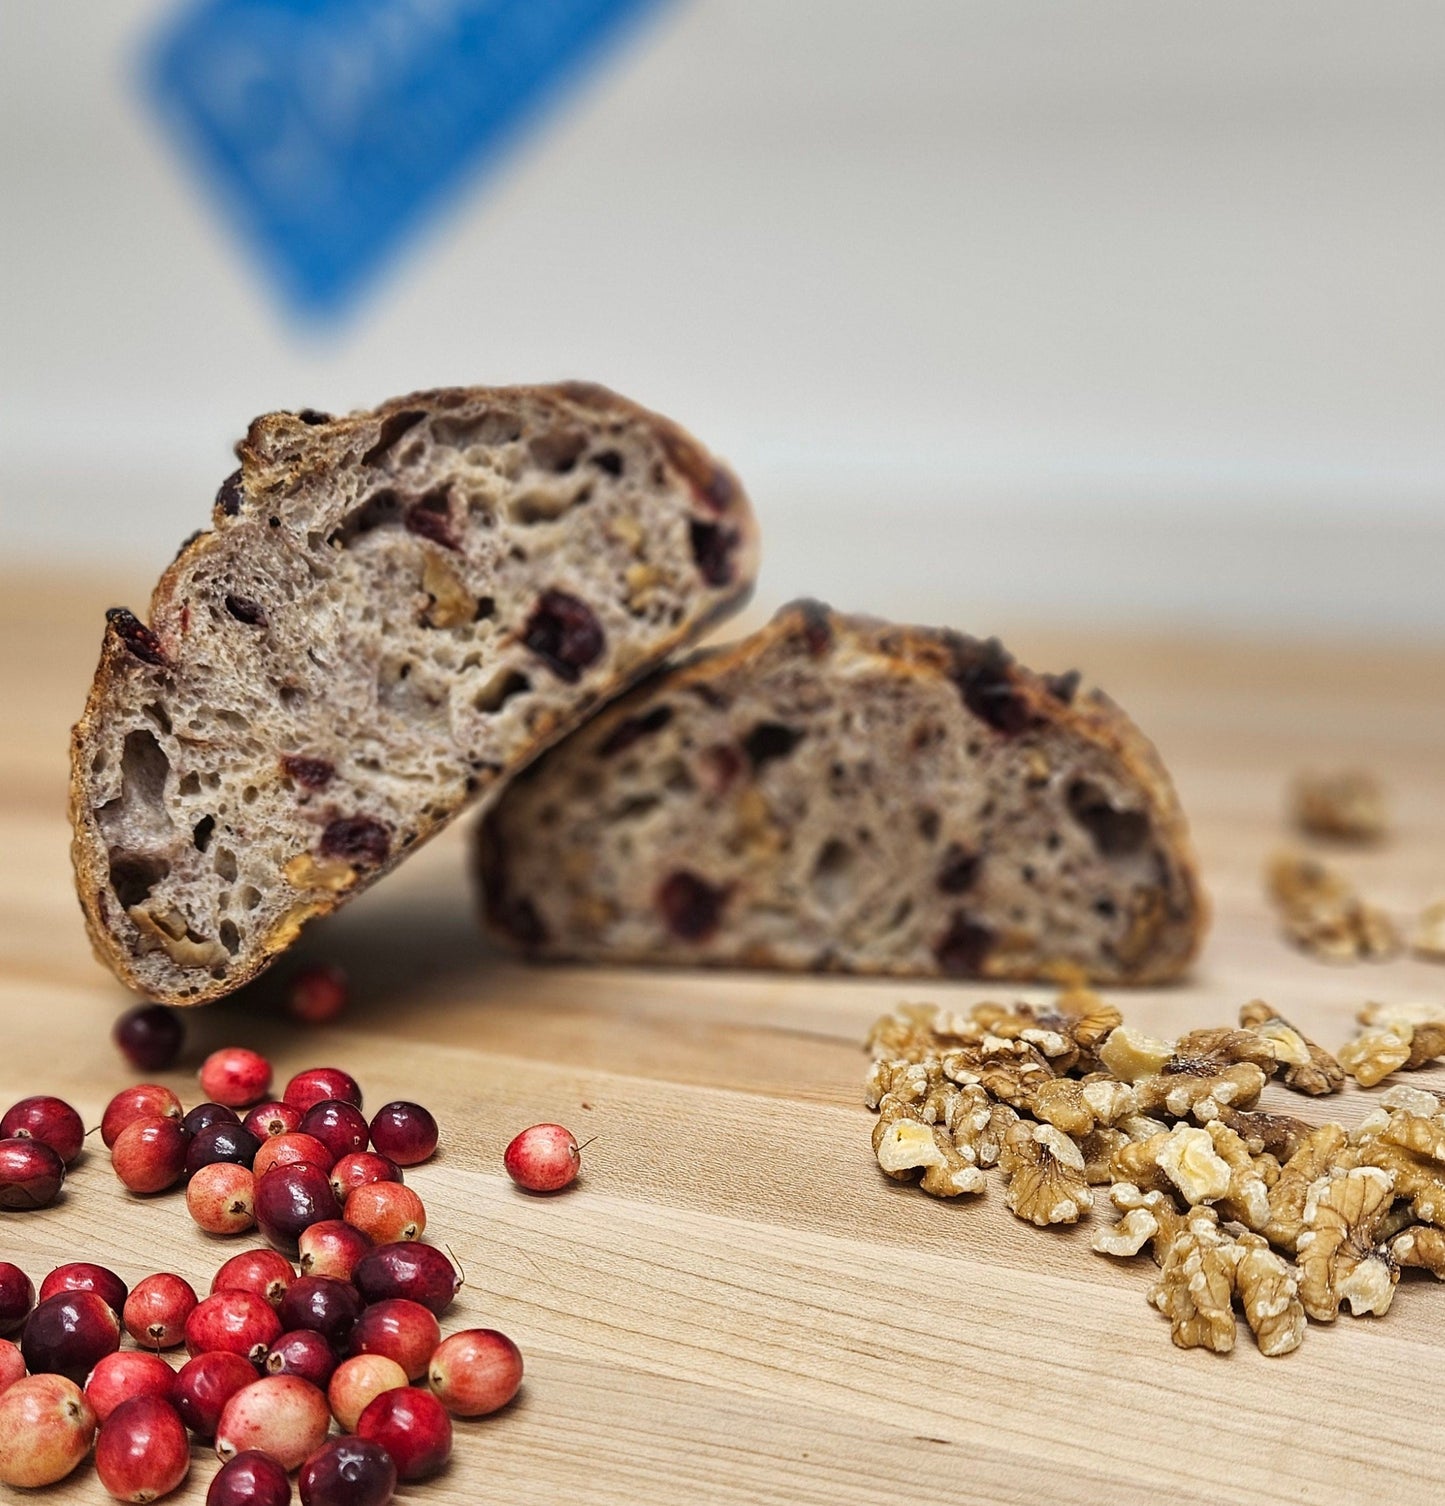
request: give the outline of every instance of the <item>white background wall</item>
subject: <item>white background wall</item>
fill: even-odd
[[[138,101],[131,71],[141,42],[174,0],[0,0],[0,547],[5,559],[155,564],[200,523],[246,419],[269,406],[350,407],[421,385],[587,375],[674,413],[738,466],[764,516],[767,599],[800,593],[982,629],[1034,617],[1445,634],[1445,8],[1436,3],[1077,0],[682,0],[421,241],[349,324],[325,333],[295,331]]]

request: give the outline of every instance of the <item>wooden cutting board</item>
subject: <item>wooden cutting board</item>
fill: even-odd
[[[322,1060],[352,1069],[374,1104],[402,1095],[428,1102],[443,1123],[443,1154],[408,1176],[430,1208],[429,1236],[456,1252],[468,1281],[445,1326],[499,1325],[523,1346],[528,1374],[520,1400],[497,1418],[461,1425],[448,1474],[399,1498],[442,1503],[835,1502],[1269,1503],[1378,1502],[1437,1477],[1445,1424],[1445,1289],[1428,1279],[1403,1282],[1389,1317],[1313,1325],[1296,1355],[1264,1360],[1245,1334],[1230,1357],[1176,1350],[1144,1295],[1153,1267],[1091,1255],[1087,1228],[1041,1232],[1011,1219],[995,1184],[983,1199],[939,1204],[879,1176],[870,1157],[859,1044],[873,1016],[903,997],[969,1002],[1000,989],[749,976],[521,968],[489,952],[472,926],[462,833],[452,831],[353,908],[310,932],[305,954],[341,962],[355,978],[356,1004],[341,1025],[309,1032],[275,1014],[276,984],[192,1015],[188,1068],[164,1077],[192,1103],[199,1055],[232,1040],[267,1051],[281,1076]],[[1259,891],[1262,860],[1282,839],[1282,788],[1298,766],[1361,760],[1386,778],[1396,794],[1400,834],[1385,850],[1342,860],[1368,893],[1403,916],[1445,893],[1445,653],[1021,633],[1013,646],[1042,668],[1082,667],[1120,699],[1162,746],[1193,820],[1217,921],[1196,977],[1185,987],[1114,995],[1128,1017],[1157,1034],[1232,1020],[1240,1002],[1263,995],[1328,1045],[1340,1044],[1363,1000],[1439,997],[1445,970],[1412,960],[1330,969],[1280,943]],[[72,1099],[90,1124],[128,1075],[106,1035],[128,996],[89,957],[70,884],[64,811],[65,731],[83,701],[110,589],[31,579],[0,590],[0,1101],[46,1090]],[[132,1281],[155,1269],[176,1269],[203,1290],[218,1263],[247,1242],[210,1240],[195,1230],[178,1193],[140,1201],[119,1189],[96,1137],[53,1210],[0,1216],[0,1253],[39,1277],[62,1259],[98,1259]],[[500,1170],[501,1149],[514,1130],[541,1118],[565,1121],[592,1144],[580,1184],[552,1200],[517,1193]],[[97,1501],[104,1496],[89,1464],[38,1500]],[[215,1462],[200,1449],[178,1501],[201,1502]],[[1355,1092],[1328,1103],[1328,1113],[1358,1119],[1370,1098]]]

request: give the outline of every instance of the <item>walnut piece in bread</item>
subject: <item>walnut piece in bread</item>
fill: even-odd
[[[72,745],[73,855],[81,901],[97,952],[128,985],[169,1003],[195,1003],[228,993],[263,969],[311,917],[333,909],[374,881],[485,791],[748,596],[756,571],[758,538],[749,505],[736,479],[679,428],[597,386],[569,383],[555,387],[454,389],[415,394],[345,418],[277,412],[255,420],[238,449],[241,468],[220,486],[210,529],[186,544],[156,586],[148,625],[120,608],[110,613],[99,668]]]

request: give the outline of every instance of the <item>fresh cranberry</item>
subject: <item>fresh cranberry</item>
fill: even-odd
[[[176,1489],[189,1473],[190,1449],[185,1427],[171,1403],[157,1396],[143,1395],[122,1403],[101,1425],[96,1444],[95,1463],[99,1480],[111,1495],[122,1501],[149,1502]]]
[[[329,1440],[304,1463],[297,1482],[302,1506],[384,1506],[392,1500],[397,1482],[397,1468],[387,1450],[378,1443],[355,1437],[341,1437]]]
[[[118,1018],[112,1030],[113,1041],[129,1064],[139,1072],[166,1072],[175,1065],[184,1043],[185,1030],[177,1012],[159,1004],[142,1004],[129,1009]]]
[[[523,1374],[523,1362],[519,1348],[505,1335],[493,1329],[471,1329],[452,1334],[441,1343],[433,1355],[428,1368],[428,1383],[433,1393],[452,1415],[466,1417],[486,1415],[506,1405],[519,1389]]]
[[[256,1368],[245,1357],[226,1351],[211,1351],[192,1357],[179,1371],[176,1380],[175,1403],[185,1423],[203,1442],[213,1439],[222,1413],[228,1401],[239,1391],[257,1380]]]
[[[287,998],[288,1009],[295,1018],[307,1024],[318,1025],[332,1022],[345,1011],[348,1001],[348,987],[345,973],[337,967],[312,966],[300,970],[293,980]]]
[[[445,1409],[430,1391],[411,1388],[383,1392],[371,1402],[358,1420],[357,1435],[362,1439],[379,1444],[395,1462],[398,1479],[405,1482],[419,1481],[436,1473],[448,1462],[452,1447],[452,1424]]]
[[[298,1329],[283,1334],[272,1344],[265,1360],[265,1368],[269,1374],[294,1374],[325,1390],[338,1363],[336,1353],[323,1335],[314,1329]]]
[[[262,1142],[268,1138],[298,1131],[304,1112],[292,1105],[276,1100],[272,1100],[252,1108],[247,1114],[244,1120],[245,1127]]]
[[[83,1389],[100,1421],[104,1422],[115,1409],[126,1400],[139,1395],[156,1396],[170,1403],[175,1393],[176,1373],[159,1355],[142,1351],[122,1350],[103,1356],[91,1372]]]
[[[8,1339],[0,1339],[0,1392],[26,1374],[26,1369],[23,1355],[18,1345]]]
[[[330,1277],[351,1282],[356,1265],[372,1248],[370,1239],[359,1230],[341,1220],[328,1220],[308,1227],[298,1238],[301,1274]]]
[[[385,1157],[368,1151],[359,1151],[342,1156],[333,1166],[330,1180],[338,1199],[343,1205],[347,1196],[357,1187],[383,1181],[402,1181],[403,1177],[399,1167]]]
[[[330,1424],[330,1412],[323,1391],[298,1376],[268,1375],[234,1395],[224,1409],[217,1429],[215,1448],[223,1462],[246,1450],[258,1449],[270,1455],[289,1471],[296,1469],[324,1442]]]
[[[414,1241],[402,1241],[379,1246],[368,1253],[356,1264],[351,1279],[362,1298],[367,1304],[397,1298],[405,1298],[419,1302],[440,1318],[450,1306],[462,1282],[450,1259],[437,1247]]]
[[[278,1252],[268,1249],[256,1249],[243,1252],[225,1261],[214,1275],[210,1289],[211,1295],[223,1290],[246,1290],[262,1297],[274,1308],[278,1309],[286,1291],[296,1277],[296,1271],[288,1260]]]
[[[0,1334],[9,1334],[21,1326],[32,1308],[35,1298],[34,1286],[27,1274],[11,1262],[0,1262]]]
[[[358,1417],[374,1397],[384,1391],[408,1385],[408,1376],[394,1359],[381,1354],[364,1353],[353,1356],[341,1362],[334,1373],[328,1389],[328,1398],[333,1414],[344,1432],[354,1432]]]
[[[519,1133],[509,1144],[504,1155],[505,1169],[517,1185],[530,1192],[555,1192],[574,1181],[580,1169],[580,1150],[574,1135],[563,1126],[555,1124],[537,1124]]]
[[[262,1142],[253,1167],[258,1177],[276,1166],[304,1162],[314,1165],[327,1172],[331,1170],[335,1159],[328,1147],[311,1134],[295,1131],[273,1137]]]
[[[206,1506],[290,1506],[292,1495],[290,1482],[286,1469],[275,1459],[260,1450],[247,1450],[233,1456],[213,1478],[206,1499]]]
[[[302,1276],[293,1283],[284,1298],[279,1313],[284,1329],[308,1329],[318,1332],[339,1352],[344,1351],[364,1305],[356,1289],[347,1282],[325,1276]]]
[[[399,1100],[384,1105],[373,1118],[370,1125],[371,1142],[376,1151],[403,1167],[418,1164],[428,1159],[437,1149],[438,1129],[436,1121],[429,1111],[417,1104]]]
[[[22,1211],[43,1208],[54,1202],[64,1182],[65,1166],[60,1156],[49,1146],[33,1139],[0,1139],[0,1208]]]
[[[158,1273],[144,1278],[132,1291],[124,1303],[122,1317],[127,1332],[142,1348],[163,1349],[179,1346],[184,1341],[185,1322],[198,1303],[197,1294],[189,1283],[176,1274]]]
[[[339,1068],[322,1066],[305,1069],[291,1078],[282,1095],[284,1101],[300,1109],[303,1114],[319,1104],[329,1101],[345,1102],[360,1110],[363,1102],[362,1091],[354,1077]]]
[[[207,1234],[226,1235],[242,1233],[254,1226],[254,1201],[255,1179],[251,1171],[244,1166],[225,1161],[216,1161],[201,1167],[190,1180],[186,1192],[187,1208],[196,1224]]]
[[[90,1291],[66,1291],[40,1302],[28,1318],[21,1343],[26,1364],[31,1373],[52,1372],[82,1383],[101,1358],[119,1348],[121,1330],[118,1315],[100,1296]]]
[[[238,1109],[263,1101],[272,1085],[272,1065],[262,1055],[243,1047],[225,1047],[211,1053],[202,1064],[199,1074],[202,1089],[210,1100]]]
[[[334,1161],[349,1153],[366,1149],[369,1137],[369,1125],[359,1109],[351,1103],[329,1098],[314,1105],[306,1111],[301,1125],[302,1132],[312,1135],[326,1145],[331,1152]]]
[[[188,1317],[185,1326],[185,1337],[188,1354],[193,1357],[207,1352],[224,1351],[239,1355],[259,1367],[270,1345],[282,1332],[283,1326],[276,1312],[264,1298],[243,1290],[223,1290],[201,1301]]]
[[[26,1098],[13,1105],[0,1121],[0,1138],[29,1138],[50,1146],[68,1167],[76,1160],[83,1146],[85,1135],[84,1123],[75,1109],[57,1097],[41,1095]]]
[[[43,1302],[60,1293],[80,1291],[93,1292],[109,1305],[119,1318],[129,1295],[128,1287],[116,1273],[105,1267],[88,1262],[71,1262],[57,1267],[46,1276],[40,1287],[38,1297]]]
[[[150,1195],[166,1190],[177,1183],[185,1173],[188,1153],[191,1144],[177,1119],[151,1116],[132,1121],[125,1126],[112,1148],[112,1169],[127,1190],[140,1195]]]
[[[95,1413],[76,1382],[55,1374],[33,1374],[16,1381],[0,1393],[0,1483],[20,1487],[37,1487],[52,1484],[66,1477],[88,1453],[97,1428]]]
[[[190,1142],[185,1161],[186,1175],[193,1175],[203,1167],[218,1162],[224,1162],[248,1168],[253,1165],[261,1145],[260,1141],[240,1123],[217,1122],[199,1131]]]
[[[242,1121],[236,1111],[222,1104],[203,1102],[183,1115],[182,1124],[188,1135],[195,1136],[215,1124],[237,1124]]]
[[[410,1299],[390,1299],[366,1307],[357,1320],[351,1336],[352,1351],[356,1354],[381,1354],[396,1361],[406,1373],[409,1382],[416,1382],[424,1376],[431,1357],[440,1342],[440,1329],[435,1315],[427,1308]]]
[[[315,1223],[339,1217],[340,1210],[325,1171],[309,1163],[301,1162],[274,1167],[257,1181],[255,1206],[258,1226],[269,1241],[278,1247],[293,1248],[302,1230]]]
[[[359,1187],[347,1197],[344,1214],[345,1221],[362,1231],[377,1245],[420,1238],[426,1227],[426,1214],[424,1204],[414,1190],[400,1183],[378,1182]]]
[[[120,1134],[127,1125],[137,1120],[154,1117],[168,1118],[180,1122],[183,1113],[180,1101],[172,1090],[162,1085],[144,1083],[122,1090],[111,1099],[102,1116],[101,1129],[103,1143],[108,1149],[113,1147]]]

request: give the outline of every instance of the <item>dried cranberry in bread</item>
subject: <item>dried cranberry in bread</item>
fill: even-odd
[[[211,529],[189,542],[158,583],[147,625],[125,610],[110,612],[97,676],[73,740],[71,801],[78,891],[98,953],[128,985],[171,1003],[201,1002],[236,989],[292,942],[302,925],[362,890],[484,792],[749,594],[758,548],[750,506],[733,476],[676,426],[594,385],[554,387],[446,390],[413,395],[349,417],[278,413],[257,419],[237,449],[242,467],[220,486]]]
[[[1207,920],[1182,813],[1155,749],[1102,693],[1078,694],[1077,676],[1041,677],[1019,667],[996,642],[835,614],[811,602],[787,607],[761,632],[658,673],[549,751],[510,785],[484,819],[476,841],[486,912],[492,925],[534,956],[1015,979],[1084,975],[1103,982],[1159,981],[1180,975],[1197,949]]]

